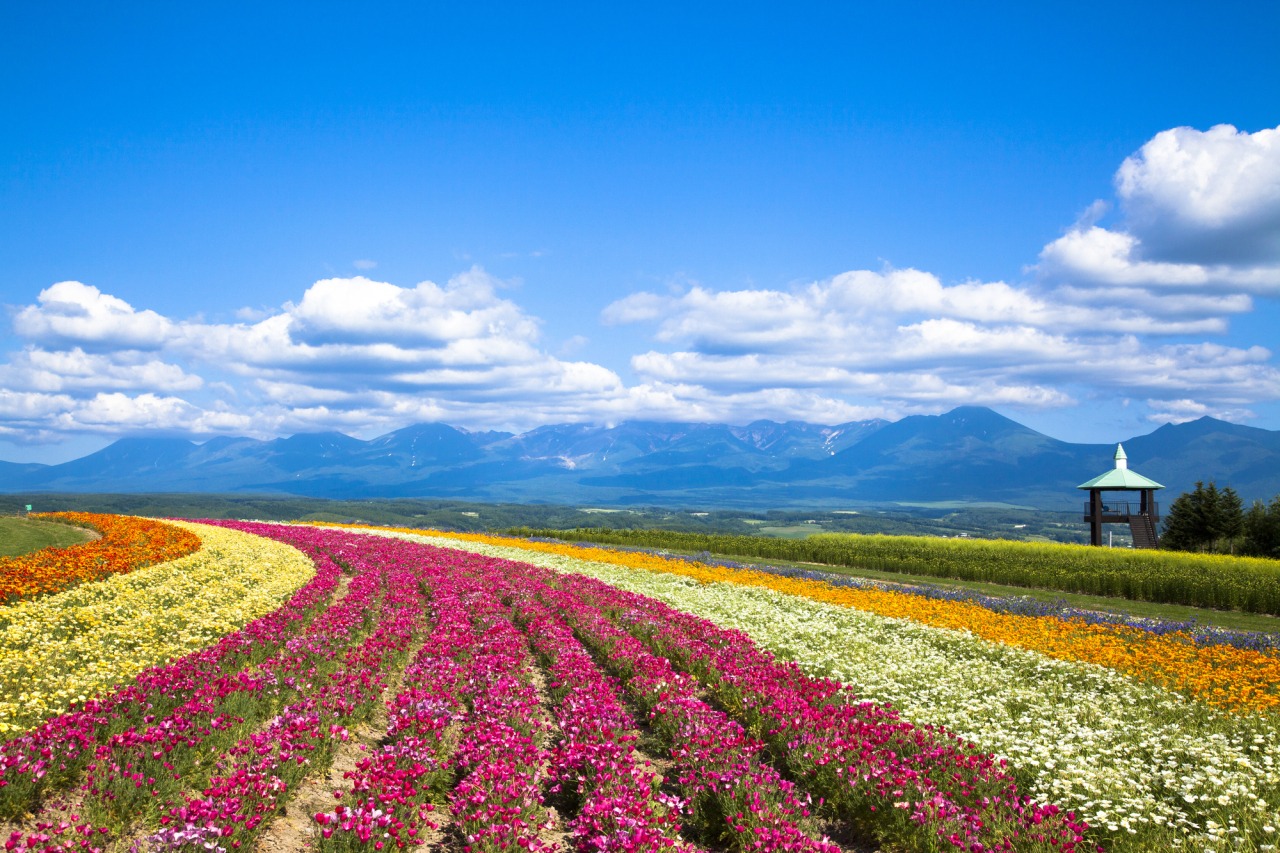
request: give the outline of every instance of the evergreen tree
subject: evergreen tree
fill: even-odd
[[[1257,556],[1280,558],[1280,494],[1268,504],[1256,500],[1244,518],[1244,538],[1243,549],[1246,553]]]
[[[1184,493],[1173,502],[1167,514],[1160,544],[1167,549],[1193,551],[1234,550],[1234,540],[1242,534],[1244,527],[1242,502],[1237,493],[1230,486],[1220,491],[1212,480],[1207,487],[1199,480],[1191,493]]]
[[[1203,508],[1205,501],[1205,490],[1203,482],[1198,481],[1193,492],[1185,492],[1173,501],[1165,517],[1163,529],[1160,539],[1161,546],[1167,549],[1189,551],[1198,550],[1204,542],[1203,532],[1205,527]]]
[[[1234,489],[1228,486],[1220,492],[1216,511],[1215,540],[1227,543],[1227,547],[1234,553],[1236,541],[1242,536],[1244,529],[1244,515],[1242,499]]]

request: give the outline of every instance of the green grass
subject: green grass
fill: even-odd
[[[754,564],[815,569],[835,575],[937,587],[968,590],[994,596],[1021,596],[1050,602],[1062,601],[1075,608],[1108,612],[1146,618],[1173,620],[1195,620],[1199,623],[1237,630],[1280,633],[1280,617],[1236,611],[1226,611],[1108,597],[1077,594],[984,582],[957,580],[941,580],[936,577],[836,566],[830,566],[763,559],[751,559]]]
[[[801,524],[786,526],[766,526],[757,528],[761,535],[770,536],[786,539],[802,539],[814,534],[825,532],[817,525],[809,525]]]
[[[87,541],[93,536],[90,531],[74,526],[53,522],[15,517],[0,517],[0,557],[10,557],[22,555],[47,547],[63,547]]]

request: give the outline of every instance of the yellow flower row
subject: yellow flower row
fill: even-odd
[[[1223,645],[1197,645],[1183,634],[1160,635],[1124,626],[1086,624],[1078,620],[996,613],[974,604],[932,599],[903,592],[839,587],[818,581],[788,578],[756,570],[722,568],[649,554],[526,540],[512,537],[430,531],[430,535],[536,551],[689,577],[705,582],[727,582],[764,588],[942,628],[965,630],[986,640],[1032,650],[1053,658],[1102,665],[1143,681],[1183,692],[1216,707],[1237,711],[1280,711],[1280,657]]]
[[[315,565],[294,547],[238,531],[184,522],[172,522],[202,539],[201,550],[179,559],[82,585],[70,590],[0,608],[0,737],[24,730],[148,668],[203,647],[282,605],[294,592],[314,576]]]

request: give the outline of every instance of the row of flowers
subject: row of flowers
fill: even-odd
[[[161,532],[171,530],[204,545],[185,557],[78,585],[72,589],[0,607],[0,740],[22,731],[140,673],[147,668],[204,647],[277,608],[314,575],[314,564],[293,547],[240,532],[179,521],[155,525]]]
[[[994,847],[1071,849],[1082,829],[1067,816],[1025,798],[1077,808],[1096,826],[1084,836],[1117,849],[1165,849],[1187,844],[1261,850],[1274,843],[1279,781],[1269,762],[1280,750],[1273,723],[1258,715],[1231,715],[1099,668],[1058,661],[973,636],[753,587],[472,545],[492,556],[520,556],[524,566],[334,530],[235,524],[295,544],[320,566],[315,577],[279,614],[291,614],[257,649],[247,629],[57,718],[0,747],[0,813],[18,818],[55,792],[72,790],[85,815],[10,840],[29,849],[89,849],[130,832],[139,815],[162,815],[164,828],[139,840],[137,850],[244,846],[377,702],[421,631],[427,638],[390,705],[389,760],[376,751],[357,767],[348,804],[323,815],[328,845],[410,842],[430,823],[428,801],[449,794],[452,810],[476,850],[539,844],[552,819],[539,795],[544,783],[559,787],[575,816],[563,826],[582,850],[674,849],[677,821],[743,849],[822,849],[804,812],[824,798],[823,812],[890,846],[989,849]],[[642,764],[620,765],[633,725],[618,692],[645,711],[675,766],[664,784]],[[304,594],[336,586],[336,563],[349,567],[351,583],[332,607]],[[740,629],[801,666],[778,664],[740,633]],[[538,700],[534,658],[545,667],[550,701]],[[842,681],[866,699],[891,700],[899,710],[854,701]],[[649,595],[678,609],[625,595],[616,589]],[[777,775],[780,761],[798,789]],[[608,587],[576,577],[596,574]]]
[[[666,653],[700,678],[702,686],[724,706],[734,709],[781,756],[794,777],[802,779],[846,820],[875,829],[887,841],[905,841],[908,847],[927,848],[940,837],[964,850],[1012,849],[1016,838],[1025,846],[1048,844],[1058,849],[1073,849],[1082,839],[1083,825],[1062,817],[1054,805],[1038,805],[1020,796],[1006,765],[942,730],[913,726],[884,705],[849,701],[837,681],[807,677],[793,664],[780,664],[739,632],[727,631],[649,599],[581,578],[566,580],[565,586],[609,612],[653,650]]]
[[[1130,625],[993,610],[975,602],[926,597],[904,590],[868,586],[858,587],[834,585],[824,581],[779,575],[754,568],[672,558],[649,552],[624,551],[482,534],[434,534],[441,539],[504,547],[678,575],[705,582],[725,582],[762,588],[891,617],[905,618],[935,627],[968,631],[992,642],[1028,649],[1056,659],[1096,664],[1156,685],[1179,691],[1222,709],[1245,712],[1280,712],[1280,657],[1269,649],[1241,648],[1229,644],[1197,642],[1197,636],[1180,631],[1157,633]]]
[[[112,732],[126,732],[158,723],[172,727],[201,704],[227,710],[223,700],[253,683],[246,669],[261,665],[307,628],[319,628],[311,623],[337,589],[341,571],[337,563],[325,558],[317,559],[315,576],[280,608],[249,623],[212,646],[142,672],[133,679],[0,745],[0,819],[14,820],[38,809],[48,793],[61,791],[78,780]]]
[[[66,547],[53,547],[14,557],[0,557],[0,605],[60,590],[93,580],[180,558],[197,550],[201,543],[199,537],[187,530],[151,519],[90,513],[40,513],[31,517],[63,522],[87,528],[100,534],[100,538]]]
[[[689,802],[692,824],[742,850],[834,849],[804,832],[811,800],[783,778],[766,758],[770,750],[724,713],[705,704],[697,680],[623,630],[574,590],[554,588],[564,579],[527,565],[485,560],[468,570],[514,604],[517,618],[541,637],[568,638],[566,622],[620,678],[634,701],[647,711],[652,728],[663,740],[675,765],[672,782],[680,786],[680,794],[666,804]],[[846,801],[870,803],[851,821],[865,836],[900,845],[967,849],[1074,849],[1084,828],[1051,807],[1038,807],[1017,794],[1015,784],[991,757],[966,747],[944,731],[916,729],[887,710],[859,706],[860,728],[844,727],[840,741],[828,744],[831,760],[885,784],[879,809],[862,783]],[[832,719],[822,708],[852,708],[838,684],[809,678],[794,667],[778,666],[792,690],[784,694],[780,682],[756,684],[760,703],[809,702],[808,713],[798,725],[813,739]],[[912,755],[900,758],[888,747],[871,756],[868,746],[903,734],[916,745]],[[487,787],[523,803],[523,774],[513,770],[514,789],[494,778]],[[466,603],[488,631],[497,629],[490,605],[477,596]],[[750,643],[737,634],[720,637],[725,644]],[[760,655],[749,667],[772,666],[768,655]],[[652,792],[640,808],[656,812]],[[932,784],[920,785],[921,768],[928,770]],[[798,777],[797,782],[811,787],[815,775]],[[321,815],[325,825],[343,815]],[[518,767],[531,767],[531,760],[511,762]],[[704,622],[704,629],[713,636],[719,630]],[[526,829],[534,821],[521,817]]]
[[[1273,716],[1229,714],[1174,692],[1139,682],[1106,668],[1061,660],[986,640],[965,631],[942,629],[754,586],[701,582],[682,576],[450,538],[405,535],[418,540],[541,565],[561,572],[590,575],[616,587],[652,597],[750,635],[756,642],[812,674],[827,676],[851,686],[861,697],[892,703],[906,720],[944,726],[1007,760],[1022,790],[1036,799],[1076,810],[1094,827],[1090,835],[1117,849],[1168,849],[1186,845],[1211,849],[1273,849],[1280,837],[1280,736]]]
[[[423,827],[432,827],[430,797],[447,798],[461,834],[471,852],[551,848],[541,834],[559,824],[540,796],[544,787],[557,802],[573,801],[575,816],[564,826],[577,849],[624,853],[686,849],[676,811],[661,802],[660,775],[638,763],[632,750],[634,722],[617,695],[617,683],[605,677],[563,622],[538,601],[492,571],[491,561],[469,559],[457,552],[444,552],[444,560],[420,546],[396,543],[420,558],[422,576],[431,591],[435,627],[405,672],[401,692],[389,702],[389,728],[381,746],[349,771],[351,802],[317,814],[322,850],[373,850],[419,843]],[[530,648],[545,667],[552,720],[549,726],[531,679]],[[510,609],[495,593],[518,599]],[[449,782],[457,776],[460,783],[449,792]]]
[[[522,584],[513,587],[509,580],[504,592],[512,601],[514,619],[521,625],[548,675],[547,689],[554,702],[554,719],[561,736],[552,757],[553,792],[575,803],[577,813],[570,825],[571,833],[582,842],[579,846],[595,853],[634,853],[638,851],[678,851],[688,849],[680,837],[680,816],[686,801],[660,790],[663,778],[651,765],[636,756],[636,721],[626,707],[618,680],[606,675],[560,616]]]
[[[564,613],[584,639],[626,684],[628,692],[647,713],[650,724],[669,749],[675,764],[675,775],[704,834],[724,834],[734,850],[768,849],[834,853],[839,849],[825,839],[815,840],[801,826],[811,816],[809,796],[800,792],[765,760],[763,743],[746,732],[738,722],[701,699],[698,681],[675,669],[669,659],[653,653],[571,593],[538,590]]]
[[[254,621],[210,647],[141,673],[133,680],[0,746],[0,817],[16,821],[77,785],[83,813],[58,823],[36,821],[32,834],[14,833],[8,844],[25,849],[92,849],[95,838],[121,834],[141,813],[154,812],[160,803],[208,779],[213,759],[245,733],[255,731],[283,705],[328,679],[342,653],[365,630],[381,596],[381,567],[375,566],[354,579],[334,606],[324,607],[340,587],[341,563],[316,548],[306,548],[316,560],[314,577],[282,607]],[[297,549],[241,532],[211,528],[205,531],[273,546],[297,554]],[[349,564],[357,552],[350,550],[344,563]]]
[[[570,783],[574,741],[558,726],[557,749],[543,749],[540,704],[529,680],[530,659],[523,640],[495,595],[509,597],[525,630],[566,641],[570,659],[579,647],[569,641],[568,623],[591,640],[650,718],[673,758],[679,794],[664,801],[650,783],[632,788],[642,800],[616,803],[610,813],[652,814],[660,819],[688,801],[691,823],[728,836],[736,849],[830,849],[800,830],[810,802],[766,761],[767,749],[736,722],[699,699],[701,688],[693,678],[625,632],[578,596],[536,582],[529,567],[483,560],[462,569],[456,552],[441,560],[426,549],[394,543],[400,551],[370,542],[357,548],[352,566],[378,564],[393,578],[395,566],[411,566],[436,598],[436,610],[465,611],[481,641],[465,653],[464,716],[450,762],[462,781],[449,793],[455,819],[474,850],[503,850],[505,842],[536,848],[546,824],[538,794],[544,780]],[[349,652],[342,667],[310,682],[301,699],[290,703],[262,729],[242,738],[198,797],[185,797],[168,808],[166,828],[145,838],[137,849],[171,849],[199,843],[213,849],[248,842],[304,771],[294,769],[309,751],[322,755],[321,740],[335,740],[393,667],[381,657],[362,669]],[[100,830],[119,825],[143,803],[119,804],[130,784],[145,799],[169,799],[145,753],[118,755],[119,742],[112,738],[103,753],[105,771],[92,770],[80,796],[87,802],[107,804],[114,819]],[[938,791],[932,790],[928,803],[915,803],[905,824],[889,809],[867,812],[865,832],[905,844],[909,829],[969,849],[982,849],[955,832],[955,816],[937,809]],[[1049,809],[1025,814],[1027,837],[1042,831],[1069,850],[1075,840],[1074,829]],[[175,758],[213,742],[182,740],[151,751],[189,789],[199,778]],[[359,683],[370,687],[326,717],[323,698],[330,683],[347,684],[346,672],[374,673]],[[636,837],[629,822],[610,848],[607,835],[576,834],[578,846],[605,849],[652,849],[624,846]],[[92,819],[70,833],[88,845],[95,839]],[[617,768],[602,760],[585,774],[599,781]],[[967,782],[961,772],[951,783],[950,799],[962,797]],[[849,762],[864,749],[861,741],[849,740],[842,747]],[[395,601],[405,582],[389,583],[385,601]],[[336,811],[321,824],[341,827],[347,814]],[[397,620],[384,617],[374,625],[372,639]],[[672,847],[680,842],[662,831],[649,837]],[[300,535],[296,529],[278,528],[275,535],[290,539]],[[588,673],[582,677],[584,685],[610,683]],[[991,833],[974,820],[970,827],[991,842]],[[815,681],[814,702],[831,699]],[[571,719],[557,703],[555,717],[562,723]],[[388,608],[361,602],[362,609],[386,612]],[[357,580],[336,610],[357,593]],[[975,755],[981,767],[993,766],[989,757]],[[542,644],[541,655],[557,654],[556,648]],[[394,840],[387,823],[381,842]],[[358,781],[351,801],[362,800]],[[893,719],[894,730],[912,727]],[[408,631],[400,631],[402,649]]]
[[[144,673],[137,681],[4,745],[0,758],[0,812],[12,819],[71,786],[82,809],[68,821],[34,821],[33,830],[9,836],[13,849],[94,850],[137,831],[136,822],[159,819],[161,830],[134,843],[135,850],[222,849],[219,838],[235,849],[256,835],[293,785],[316,766],[324,766],[337,743],[347,738],[347,726],[368,716],[384,688],[387,675],[397,670],[413,631],[420,629],[421,593],[414,573],[365,558],[347,539],[300,530],[288,539],[316,559],[316,577],[283,607],[208,649]],[[353,574],[345,590],[339,580],[340,568]],[[341,593],[331,607],[323,605],[334,592]]]
[[[350,802],[337,804],[333,811],[317,813],[314,817],[320,828],[319,849],[330,851],[381,849],[374,845],[402,847],[422,842],[424,830],[439,828],[430,817],[436,803],[446,795],[454,774],[451,759],[457,739],[449,735],[466,715],[462,688],[471,678],[465,664],[478,639],[461,597],[435,587],[430,606],[432,629],[403,674],[401,690],[388,703],[388,726],[378,748],[358,761],[355,768],[343,774],[350,783]],[[342,800],[341,790],[334,794]]]
[[[438,782],[456,776],[458,785],[446,793],[457,829],[471,853],[491,853],[511,849],[554,849],[542,833],[563,828],[577,849],[624,853],[686,849],[677,815],[684,799],[659,792],[660,775],[638,763],[632,749],[635,724],[617,693],[618,683],[604,676],[559,615],[531,594],[527,577],[511,577],[511,566],[434,550],[399,542],[404,551],[418,555],[434,600],[435,628],[406,672],[402,692],[390,702],[391,719],[385,744],[350,771],[352,803],[316,815],[325,850],[366,850],[416,843],[430,812],[423,796]],[[720,769],[718,784],[733,783],[731,792],[705,791],[716,803],[692,813],[715,824],[711,838],[732,830],[755,842],[750,849],[815,849],[813,840],[791,828],[790,834],[754,832],[749,820],[726,818],[724,803],[744,797],[760,773],[740,779]],[[731,753],[735,746],[727,728],[702,726],[668,734],[690,778],[685,787],[690,796],[714,774],[695,760],[698,742],[719,742],[717,752]],[[546,668],[551,724],[533,682],[531,648]],[[560,804],[572,803],[573,818],[559,822],[541,795],[545,787]],[[456,727],[456,744],[450,745],[444,731]]]
[[[370,718],[392,677],[408,656],[414,636],[425,628],[424,598],[415,568],[400,561],[383,559],[388,549],[360,549],[351,555],[347,566],[355,574],[345,597],[314,621],[327,623],[328,630],[310,630],[286,649],[294,662],[280,679],[290,683],[297,696],[265,724],[237,741],[215,765],[215,775],[196,793],[166,799],[161,829],[134,845],[134,853],[192,849],[248,848],[306,775],[326,770],[338,745],[349,738],[349,730]],[[326,550],[326,541],[292,535],[282,537],[315,553]],[[191,789],[193,778],[187,778],[184,789]],[[341,634],[344,641],[335,643],[333,634]]]

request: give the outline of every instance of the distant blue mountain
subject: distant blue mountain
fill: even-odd
[[[763,508],[789,506],[826,507],[891,503],[988,502],[1073,510],[1083,501],[1075,486],[1113,466],[1114,444],[1086,445],[1058,441],[983,407],[962,407],[941,415],[908,417],[893,423],[877,420],[828,426],[798,422],[759,421],[746,425],[635,421],[610,427],[578,424],[547,425],[522,434],[470,433],[442,423],[418,424],[366,441],[335,432],[307,433],[268,441],[224,436],[199,444],[175,438],[124,438],[93,454],[59,465],[0,462],[0,491],[289,493],[317,497],[446,497],[496,501]],[[1200,479],[1235,488],[1247,501],[1280,495],[1280,433],[1205,418],[1189,423],[1163,426],[1147,435],[1123,439],[1132,468],[1169,487],[1157,496],[1166,504]]]

